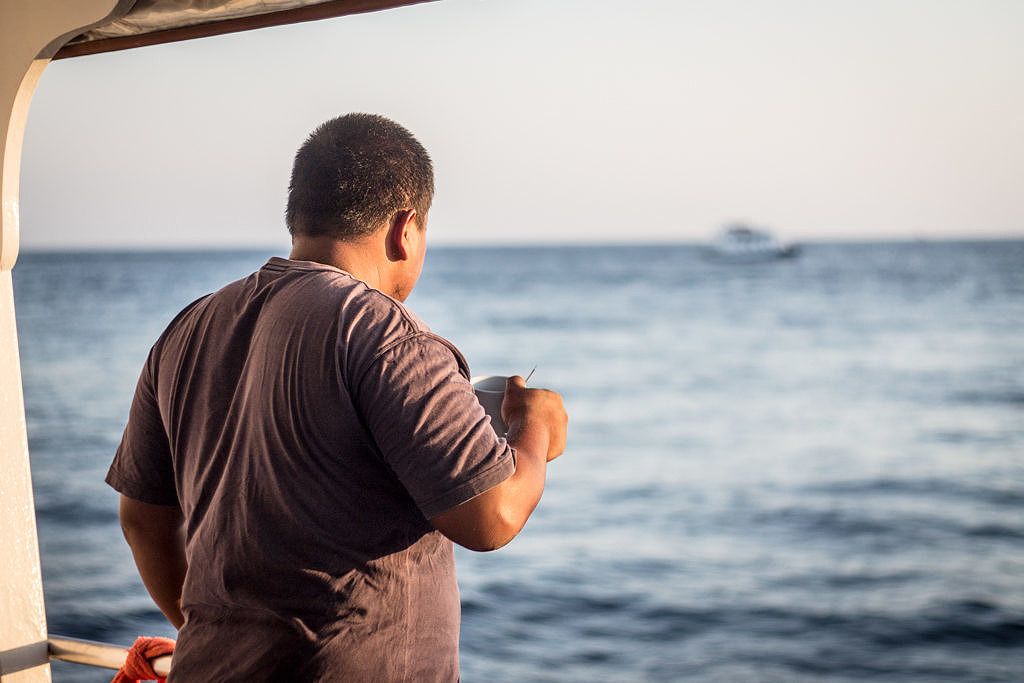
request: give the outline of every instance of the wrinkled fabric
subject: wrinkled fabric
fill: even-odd
[[[514,472],[514,453],[505,440],[498,438],[471,388],[467,364],[455,347],[433,333],[400,303],[329,265],[273,258],[259,271],[187,306],[171,323],[153,347],[140,376],[125,432],[106,481],[124,495],[146,503],[181,506],[185,519],[188,568],[181,602],[187,621],[180,634],[171,681],[224,680],[219,672],[230,670],[272,681],[281,665],[281,680],[449,681],[458,679],[459,600],[451,544],[427,520],[498,484]],[[304,661],[302,676],[295,674],[295,661]],[[257,639],[268,653],[256,658]]]

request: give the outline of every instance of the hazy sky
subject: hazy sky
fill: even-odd
[[[1024,3],[1017,0],[746,1],[444,0],[395,10],[56,62],[45,73],[30,112],[22,174],[23,246],[286,246],[282,215],[292,154],[310,130],[325,119],[351,110],[383,113],[412,129],[435,160],[438,193],[429,225],[432,244],[704,240],[726,220],[745,219],[772,227],[785,239],[1024,235]]]

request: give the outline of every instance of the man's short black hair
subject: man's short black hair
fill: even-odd
[[[418,212],[420,228],[424,227],[434,190],[432,163],[426,150],[405,127],[379,115],[352,113],[325,122],[310,135],[296,154],[290,181],[286,220],[291,235],[330,236],[339,239],[354,239],[373,233],[383,223],[390,221],[398,211],[413,208]]]

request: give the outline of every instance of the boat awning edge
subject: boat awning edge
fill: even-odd
[[[375,11],[424,2],[432,0],[138,0],[126,15],[108,24],[96,27],[71,40],[55,54],[54,59],[73,57],[134,48],[275,26]]]

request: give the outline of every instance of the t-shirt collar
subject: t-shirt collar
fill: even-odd
[[[325,270],[340,273],[351,276],[348,272],[331,265],[312,261],[294,260],[272,255],[264,266],[276,270],[286,269],[287,270]]]

